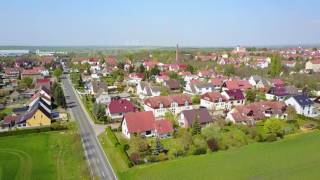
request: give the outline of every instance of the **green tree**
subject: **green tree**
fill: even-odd
[[[145,68],[142,63],[139,67],[139,73],[144,73],[145,72]]]
[[[281,71],[281,60],[279,55],[278,54],[274,54],[271,59],[271,66],[270,66],[271,68],[270,73],[272,77],[279,76]]]
[[[268,119],[267,119],[264,125],[264,129],[266,133],[271,134],[275,134],[277,136],[282,137],[284,133],[284,121],[280,119],[274,118],[270,118]]]
[[[150,70],[151,75],[156,76],[154,75],[159,75],[160,73],[160,71],[157,65],[155,65],[151,70],[151,72]]]
[[[129,73],[133,73],[135,68],[134,67],[132,64],[129,68]]]
[[[93,113],[98,120],[100,121],[104,121],[106,115],[105,106],[102,104],[100,104],[94,103],[93,108]]]
[[[65,108],[66,106],[66,102],[64,94],[62,89],[60,85],[55,83],[53,83],[57,85],[54,85],[53,94],[54,101],[57,106],[60,106]]]
[[[33,79],[29,77],[23,77],[19,83],[19,87],[22,89],[29,88],[31,88],[33,83]]]
[[[192,75],[195,71],[195,68],[191,65],[187,65],[186,71],[188,71],[192,73]]]
[[[164,119],[170,120],[173,125],[174,128],[178,128],[179,126],[177,118],[172,112],[166,112],[164,117],[166,118]]]
[[[130,150],[133,152],[138,152],[140,156],[144,156],[150,154],[150,147],[147,140],[146,139],[139,136],[134,136],[130,139],[129,144]]]
[[[198,114],[196,114],[195,119],[192,125],[192,135],[195,136],[193,135],[201,134],[201,128],[199,120],[200,122],[200,115]]]
[[[224,73],[226,76],[230,76],[235,74],[235,72],[234,65],[230,64],[226,65],[225,65],[224,69]]]
[[[196,95],[192,97],[192,103],[195,104],[200,104],[200,99],[202,98],[198,95]]]
[[[246,100],[250,102],[254,102],[256,98],[256,93],[252,90],[250,89],[246,91]]]
[[[56,78],[59,82],[60,80],[60,78],[62,74],[62,69],[60,68],[56,68],[53,73],[53,74]]]
[[[152,155],[158,155],[164,151],[164,148],[159,138],[158,137],[156,138],[155,147],[153,149]]]

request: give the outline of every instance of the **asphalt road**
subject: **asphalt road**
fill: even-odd
[[[80,101],[79,97],[74,93],[76,93],[72,87],[72,85],[69,79],[65,77],[61,78],[63,89],[65,94],[67,105],[68,105],[68,109],[73,119],[79,123],[80,128],[80,132],[85,153],[89,166],[91,173],[95,178],[101,179],[116,180],[117,178],[110,164],[107,159],[95,133],[91,123],[89,117]]]

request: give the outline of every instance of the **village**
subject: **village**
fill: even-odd
[[[214,51],[180,49],[177,44],[176,49],[144,52],[142,56],[140,52],[115,56],[116,55],[78,57],[77,54],[63,54],[55,53],[42,55],[29,53],[21,55],[2,55],[6,60],[1,61],[1,131],[14,131],[18,129],[27,129],[46,127],[72,120],[67,110],[73,107],[66,100],[61,79],[70,79],[76,92],[90,117],[92,123],[104,127],[109,137],[114,138],[123,148],[118,152],[128,157],[128,167],[148,162],[161,161],[191,154],[204,154],[208,151],[217,151],[248,144],[251,138],[257,142],[274,141],[286,135],[295,133],[299,131],[318,128],[319,124],[316,120],[320,114],[320,86],[319,82],[320,62],[320,51],[315,48],[261,49],[248,49],[238,46],[233,49],[213,50]],[[170,58],[161,61],[161,54],[170,54]]]

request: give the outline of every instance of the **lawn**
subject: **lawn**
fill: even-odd
[[[50,132],[29,134],[25,135],[7,136],[0,138],[0,179],[44,179],[48,180],[53,179],[89,179],[89,173],[82,149],[82,147],[79,135],[70,130],[68,131]]]
[[[120,179],[182,179],[228,179],[265,180],[274,179],[278,180],[313,179],[320,179],[320,155],[319,151],[320,147],[320,131],[315,132],[289,136],[282,140],[270,143],[253,143],[246,146],[225,151],[221,151],[199,156],[191,156],[174,160],[147,165],[136,166],[118,175]]]

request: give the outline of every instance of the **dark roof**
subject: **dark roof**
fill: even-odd
[[[227,93],[231,100],[241,100],[245,99],[243,92],[239,89],[234,89],[232,90],[226,90],[225,92]]]
[[[314,104],[314,102],[306,96],[304,95],[296,95],[298,96],[294,96],[292,97],[296,100],[299,105],[303,106],[310,105]]]
[[[175,90],[180,88],[180,84],[177,80],[173,79],[171,80],[166,80],[165,82],[166,86],[168,86],[171,90]]]
[[[192,125],[194,121],[198,118],[200,124],[205,124],[211,122],[213,122],[213,120],[208,111],[206,108],[199,108],[201,109],[197,109],[185,110],[181,112],[183,113],[185,118],[189,125]]]
[[[52,118],[51,113],[51,107],[44,102],[46,101],[44,101],[40,98],[29,110],[29,111],[22,116],[21,117],[18,121],[17,123],[23,123],[28,119],[32,117],[37,111],[38,110],[42,111],[45,115],[51,119]],[[49,113],[44,107],[48,108],[50,111]]]
[[[320,104],[320,96],[318,97],[313,101],[316,103]]]
[[[50,90],[44,86],[42,86],[41,89],[42,90],[48,94],[50,96],[52,96],[52,94]]]
[[[12,112],[13,110],[13,113],[17,114],[18,112],[18,114],[21,113],[26,112],[29,108],[30,107],[26,106],[25,107],[13,108]]]

